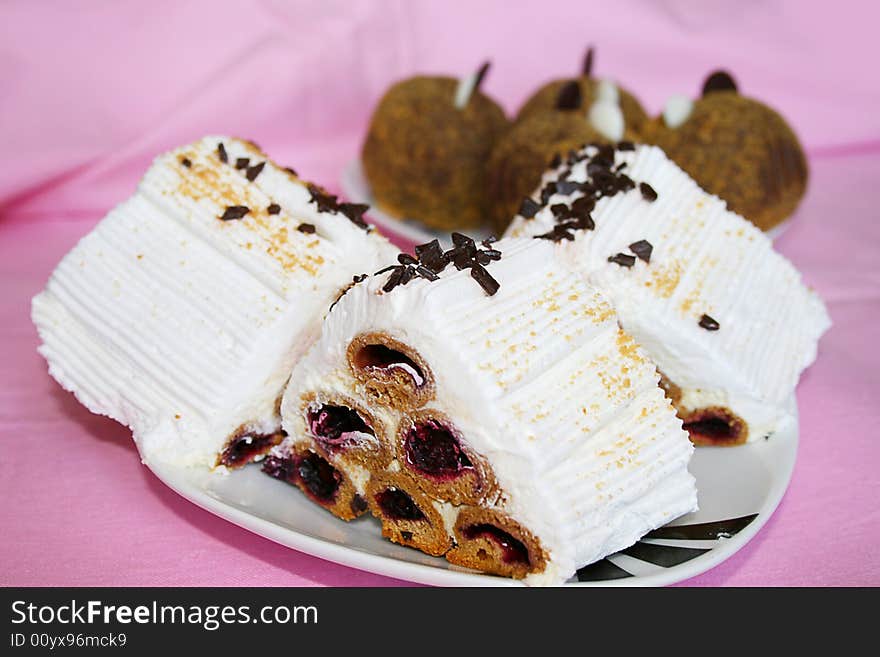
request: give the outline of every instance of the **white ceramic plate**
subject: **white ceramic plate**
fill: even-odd
[[[365,203],[371,206],[368,214],[370,220],[382,230],[396,233],[417,244],[429,242],[434,239],[439,239],[444,248],[451,247],[449,233],[434,231],[414,219],[401,220],[385,213],[375,207],[375,203],[359,159],[353,159],[344,169],[341,176],[340,182],[343,193],[351,202]],[[791,217],[766,232],[768,236],[773,241],[779,238],[790,225]],[[484,239],[490,235],[489,230],[474,230],[468,229],[467,234],[475,238]]]
[[[787,488],[797,455],[798,423],[795,419],[769,439],[734,448],[697,448],[689,468],[697,480],[700,511],[682,517],[623,551],[583,569],[568,584],[574,586],[617,585],[640,586],[666,585],[688,579],[717,565],[743,547],[770,518]],[[430,557],[415,550],[392,544],[381,537],[380,524],[367,515],[346,524],[310,501],[297,488],[264,475],[255,464],[225,476],[153,464],[152,470],[164,483],[191,502],[235,524],[281,544],[324,559],[374,573],[426,584],[456,586],[517,585],[513,580],[484,575],[448,564],[444,559]]]

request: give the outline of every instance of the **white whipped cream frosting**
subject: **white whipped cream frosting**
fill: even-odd
[[[467,270],[458,271],[450,264],[434,283],[418,278],[385,294],[381,289],[390,274],[375,276],[349,290],[324,321],[321,336],[294,369],[282,403],[283,422],[292,443],[301,440],[307,430],[302,401],[317,392],[330,399],[335,393],[360,403],[393,433],[400,418],[399,412],[373,404],[349,369],[345,352],[353,338],[362,333],[383,332],[415,350],[432,371],[437,396],[425,406],[450,418],[466,443],[489,462],[503,493],[490,502],[534,533],[550,556],[545,571],[526,578],[531,584],[558,584],[572,576],[577,568],[634,543],[643,534],[697,508],[695,483],[687,468],[693,447],[658,383],[657,370],[633,341],[619,329],[616,315],[597,290],[563,264],[550,243],[528,239],[506,239],[492,245],[504,254],[486,268],[501,284],[497,294],[489,298]],[[457,508],[439,504],[445,524],[453,526]]]
[[[681,406],[692,410],[709,405],[727,406],[748,424],[750,441],[774,432],[791,415],[787,403],[803,370],[816,358],[818,340],[831,324],[820,296],[803,284],[800,274],[788,260],[773,250],[771,240],[750,222],[728,210],[722,200],[704,191],[656,146],[637,146],[635,151],[616,151],[616,164],[627,163],[624,172],[637,183],[636,189],[598,200],[592,214],[596,229],[576,231],[575,240],[556,243],[556,251],[610,299],[624,329],[640,343],[666,377],[683,390]],[[569,195],[555,194],[533,219],[515,218],[506,232],[510,236],[538,235],[548,232],[555,223],[549,205],[570,202],[583,194],[578,191]],[[616,253],[632,254],[628,245],[645,239],[654,247],[648,264],[638,258],[630,269],[607,261]],[[586,160],[573,165],[569,181],[586,181]],[[647,182],[659,195],[655,202],[645,201],[637,185]],[[721,323],[718,331],[707,331],[698,325],[704,313]],[[545,174],[541,186],[558,177],[565,164]]]
[[[355,274],[370,273],[398,251],[374,231],[369,234],[342,215],[319,211],[304,182],[272,163],[254,144],[226,137],[209,137],[158,157],[132,197],[115,208],[64,257],[32,304],[32,316],[43,342],[38,351],[47,359],[51,375],[93,412],[108,416],[130,427],[144,461],[159,460],[190,466],[212,467],[227,438],[240,427],[257,434],[277,431],[281,422],[275,407],[296,359],[310,345],[331,302]],[[252,183],[235,165],[237,158],[248,158],[250,166],[266,164]],[[251,211],[240,220],[220,221],[227,206],[246,205]],[[316,227],[312,235],[296,230],[304,222]],[[229,162],[221,162],[217,148],[223,142]],[[281,206],[277,215],[267,212],[272,203]]]

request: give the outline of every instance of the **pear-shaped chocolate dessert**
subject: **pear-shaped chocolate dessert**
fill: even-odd
[[[600,100],[606,101],[619,105],[623,116],[625,129],[628,135],[638,136],[648,117],[641,104],[632,93],[608,79],[596,79],[592,74],[594,55],[594,48],[589,48],[584,58],[581,75],[576,78],[554,80],[543,85],[526,101],[517,114],[516,120],[520,121],[538,114],[576,111],[585,114],[590,112],[596,102]],[[568,102],[560,106],[559,101],[563,88],[576,82],[576,91],[568,91]],[[608,135],[607,139],[614,141],[621,140],[620,136]]]
[[[450,231],[480,226],[486,217],[485,164],[496,141],[507,127],[508,122],[501,107],[478,89],[489,67],[488,62],[477,73],[460,81],[449,77],[416,76],[397,83],[385,93],[373,115],[362,153],[364,170],[377,206],[395,217],[416,219],[435,230]]]
[[[691,104],[681,97],[671,98],[663,115],[646,130],[647,140],[663,148],[669,157],[696,180],[702,188],[724,199],[730,208],[765,231],[771,229],[792,214],[806,191],[808,171],[805,155],[796,134],[781,115],[763,103],[740,94],[731,76],[723,71],[718,71],[707,77],[701,98]]]

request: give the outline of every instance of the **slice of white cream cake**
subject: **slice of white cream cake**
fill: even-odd
[[[537,239],[513,239],[477,244],[462,235],[453,235],[455,247],[444,254],[437,242],[416,248],[416,258],[401,254],[399,264],[350,288],[325,319],[320,337],[296,365],[283,398],[282,417],[288,436],[263,463],[264,472],[301,488],[309,498],[345,520],[369,510],[381,520],[385,537],[461,565],[541,584],[559,584],[574,574],[577,568],[630,545],[647,532],[697,508],[695,483],[687,468],[693,448],[661,386],[655,365],[618,325],[616,314],[600,293],[558,258],[553,245]]]
[[[209,137],[157,157],[133,196],[116,207],[64,257],[32,304],[32,317],[42,341],[39,351],[48,361],[50,374],[92,412],[106,415],[130,427],[144,462],[159,460],[187,466],[230,468],[258,458],[280,440],[280,397],[297,357],[311,344],[330,305],[357,274],[372,273],[398,251],[361,220],[366,206],[340,202],[317,186],[301,181],[292,170],[276,166],[252,143],[227,137]]]
[[[512,236],[532,236],[556,243],[557,252],[611,300],[623,327],[656,363],[663,376],[663,384],[696,444],[734,445],[771,435],[791,417],[790,401],[802,371],[815,360],[819,338],[831,324],[825,306],[816,293],[804,285],[797,269],[773,248],[768,237],[743,218],[728,210],[722,200],[705,192],[657,147],[621,143],[615,148],[590,146],[555,160],[535,194],[526,200],[505,234]]]

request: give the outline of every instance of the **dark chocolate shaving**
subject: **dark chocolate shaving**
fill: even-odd
[[[718,91],[738,91],[736,83],[732,76],[724,70],[717,70],[710,74],[706,79],[702,88],[702,97],[710,93]]]
[[[640,240],[629,245],[629,249],[640,259],[646,263],[650,262],[653,247],[651,243],[645,240]]]
[[[436,239],[428,243],[416,246],[414,250],[420,265],[435,274],[440,273],[447,265],[449,261],[446,258],[438,240]]]
[[[658,197],[657,193],[648,183],[644,182],[639,182],[639,189],[644,199],[650,202],[655,201]]]
[[[548,165],[548,167],[552,169],[556,169],[562,163],[562,159],[561,155],[557,151],[552,157]]]
[[[706,314],[703,314],[700,319],[699,326],[704,329],[710,331],[715,331],[719,330],[720,326],[717,320]]]
[[[475,279],[487,295],[491,296],[495,294],[501,286],[481,264],[476,264],[471,267],[471,277]]]
[[[280,205],[273,203],[267,207],[267,213],[270,215],[275,215],[279,214],[281,209]]]
[[[364,230],[369,230],[369,226],[362,219],[363,214],[369,209],[369,205],[352,203],[339,203],[336,196],[328,193],[317,185],[310,183],[306,186],[310,194],[310,202],[314,202],[317,206],[320,212],[326,212],[334,214],[341,213],[353,223]]]
[[[635,263],[637,257],[622,253],[618,253],[608,258],[608,261],[619,265],[620,266],[628,268],[632,267]]]
[[[558,224],[550,231],[540,235],[534,236],[538,239],[547,239],[555,242],[559,242],[563,240],[568,240],[570,241],[574,240],[574,235],[571,229],[571,227],[563,224]]]
[[[219,158],[222,163],[228,163],[228,155],[224,145],[221,141],[217,146],[217,153]]]
[[[239,205],[228,206],[223,215],[218,218],[223,221],[237,220],[242,218],[250,212],[250,210],[247,206]]]
[[[302,223],[296,228],[299,232],[307,234],[314,234],[316,231],[316,227],[312,224],[306,223]]]
[[[561,179],[556,182],[557,188],[557,193],[568,195],[574,192],[579,190],[581,184],[577,182]]]
[[[192,165],[192,161],[185,157],[180,160],[182,165],[186,168],[190,168]]]
[[[519,209],[519,215],[527,219],[532,219],[541,208],[540,204],[530,198],[524,198]]]
[[[260,174],[265,166],[265,162],[261,162],[261,163],[248,167],[246,171],[246,177],[248,181],[253,182]]]
[[[354,224],[363,229],[368,230],[369,228],[368,224],[362,219],[363,215],[369,208],[369,206],[365,204],[349,203],[343,203],[338,205],[338,210]]]
[[[629,141],[622,141],[617,144],[617,150],[621,152],[631,151],[635,151],[635,146],[633,142]]]
[[[245,158],[237,158],[235,164],[235,168],[238,170],[244,169],[248,167],[250,162],[250,158]]]
[[[289,167],[284,167],[284,169],[283,170],[292,175],[298,177],[297,173],[293,168]]]
[[[592,73],[593,64],[594,56],[594,49],[591,45],[587,50],[583,61],[581,74],[585,77],[590,77]]]
[[[562,86],[557,96],[555,105],[556,109],[563,110],[575,110],[580,108],[582,103],[582,96],[579,82],[573,79]]]
[[[481,242],[483,249],[478,248],[474,240],[469,236],[456,232],[451,235],[453,247],[445,253],[437,240],[416,246],[414,250],[415,256],[400,253],[397,258],[399,264],[389,266],[375,273],[378,275],[392,270],[392,272],[382,289],[388,293],[399,285],[405,285],[411,280],[418,277],[431,281],[439,280],[439,275],[451,262],[458,270],[471,269],[471,274],[489,295],[494,294],[500,286],[484,267],[500,259],[502,255],[501,251],[490,247],[496,239],[490,238]],[[480,270],[474,275],[474,269]]]

